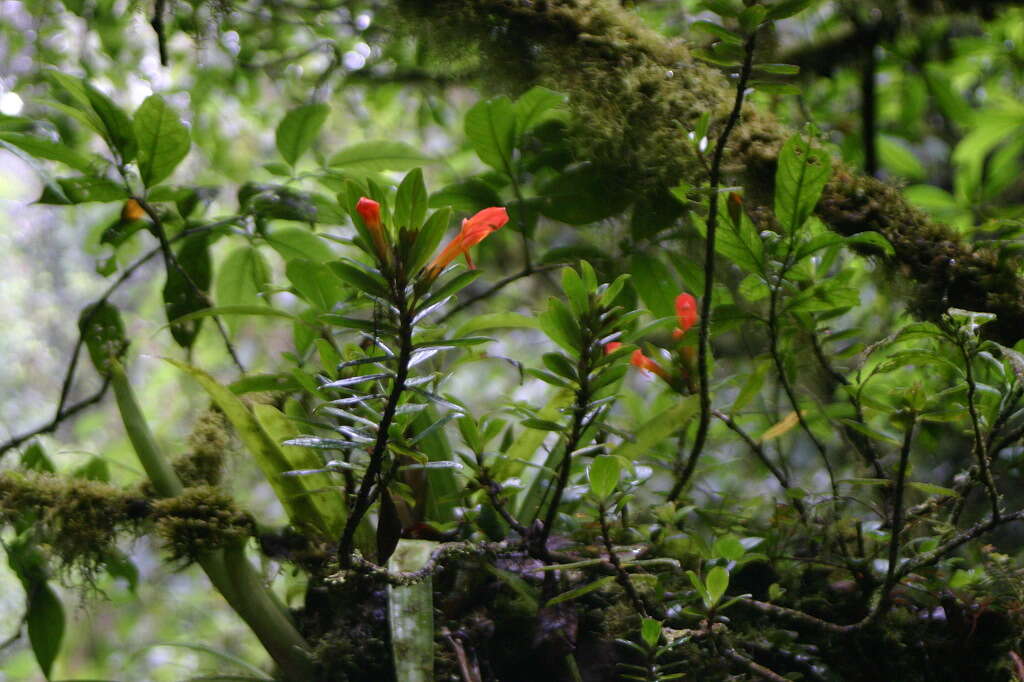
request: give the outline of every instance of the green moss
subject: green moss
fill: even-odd
[[[615,3],[596,0],[560,0],[526,3],[503,0],[446,0],[438,2],[402,1],[403,16],[431,22],[428,43],[436,56],[462,58],[468,45],[485,61],[483,71],[500,78],[504,89],[522,90],[538,82],[568,94],[574,120],[571,133],[579,157],[619,170],[624,190],[645,193],[658,187],[675,185],[682,178],[696,179],[702,172],[686,134],[708,108],[720,116],[728,112],[730,92],[718,72],[692,58],[684,43],[669,43]]]
[[[0,519],[7,523],[30,524],[35,526],[40,542],[48,544],[64,568],[77,567],[87,576],[91,576],[115,546],[119,535],[139,533],[138,523],[147,515],[148,504],[145,499],[105,483],[82,479],[62,479],[52,475],[24,475],[13,471],[0,476]]]
[[[987,335],[1011,346],[1022,334],[1021,322],[1024,318],[1024,286],[1017,275],[1019,263],[1012,259],[1000,258],[998,253],[969,246],[951,227],[933,222],[922,212],[906,203],[896,188],[874,179],[854,174],[841,168],[826,187],[818,207],[818,213],[833,229],[845,235],[869,230],[879,232],[888,238],[896,251],[891,263],[905,276],[917,283],[911,302],[912,312],[925,319],[936,319],[950,307],[997,313],[998,319],[984,328]]]
[[[254,534],[255,524],[251,516],[237,508],[227,495],[209,486],[188,487],[180,496],[153,501],[152,511],[157,533],[164,541],[173,559],[195,560],[203,553],[238,544]]]
[[[223,414],[216,410],[210,409],[200,414],[189,437],[189,452],[173,461],[173,466],[179,478],[185,486],[194,486],[203,485],[216,486],[221,482],[226,454],[230,445],[230,436],[227,422]]]

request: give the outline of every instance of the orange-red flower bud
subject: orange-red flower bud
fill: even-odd
[[[672,333],[676,339],[680,338],[695,324],[699,317],[697,302],[693,296],[685,292],[678,295],[675,300],[675,308],[677,320],[677,329]]]
[[[362,218],[371,235],[376,249],[380,258],[385,259],[389,251],[381,220],[380,209],[380,203],[366,197],[361,197],[358,201],[355,208]]]
[[[509,219],[506,209],[502,207],[490,207],[479,212],[470,218],[464,219],[460,233],[448,243],[445,247],[429,265],[426,270],[427,277],[435,277],[453,260],[461,255],[465,256],[470,269],[475,268],[469,253],[469,249],[506,224]]]
[[[620,348],[623,344],[619,342],[610,342],[605,344],[604,348],[605,354],[610,354],[614,352]]]
[[[631,356],[631,364],[641,369],[652,372],[671,384],[671,378],[668,372],[657,363],[643,354],[641,350],[636,349]]]

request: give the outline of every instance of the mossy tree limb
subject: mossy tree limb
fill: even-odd
[[[574,145],[579,159],[594,161],[615,170],[624,191],[642,197],[680,182],[702,180],[703,172],[686,134],[706,110],[720,126],[725,120],[732,88],[723,73],[695,59],[685,44],[672,41],[644,26],[634,14],[609,0],[395,0],[394,10],[440,54],[460,55],[471,49],[479,54],[503,88],[519,90],[538,83],[569,94],[574,121]],[[887,264],[914,284],[910,308],[922,318],[935,320],[948,306],[996,313],[1000,319],[985,329],[990,336],[1010,346],[1024,335],[1024,286],[1014,262],[969,244],[948,226],[935,222],[907,203],[893,187],[841,167],[823,194],[816,213],[833,229],[845,235],[874,229],[892,241],[896,252]],[[751,206],[761,197],[769,197],[780,145],[792,133],[769,113],[749,110],[739,125],[728,153],[730,166],[747,188]]]
[[[252,630],[288,679],[307,679],[311,669],[311,660],[308,654],[308,645],[295,627],[283,606],[255,572],[244,553],[244,546],[240,540],[235,546],[201,552],[195,558],[207,574],[214,586]],[[123,367],[116,360],[111,367],[111,380],[125,427],[133,446],[157,493],[164,497],[178,497],[183,491],[183,486],[170,465],[159,450],[135,396]]]

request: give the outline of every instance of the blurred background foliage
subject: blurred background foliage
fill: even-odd
[[[515,229],[499,232],[477,260],[489,283],[529,266],[586,256],[607,275],[632,270],[645,305],[658,315],[670,314],[671,293],[702,288],[699,239],[674,224],[679,210],[670,202],[641,204],[628,213],[614,186],[577,178],[566,187],[550,183],[572,158],[560,141],[568,111],[555,100],[520,152],[536,162],[515,188],[482,163],[464,127],[468,111],[498,86],[478,54],[427,50],[418,25],[392,3],[333,0],[157,0],[0,0],[0,132],[31,132],[85,153],[102,152],[102,142],[50,104],[56,96],[47,69],[82,77],[131,112],[156,91],[185,119],[191,135],[192,151],[175,172],[174,181],[210,190],[199,193],[197,215],[213,217],[239,214],[246,182],[270,183],[333,195],[346,175],[394,177],[422,165],[430,188],[445,188],[432,201],[465,212],[518,199]],[[816,2],[799,16],[779,23],[762,48],[767,61],[801,65],[797,94],[754,92],[749,101],[797,128],[811,123],[834,154],[899,186],[905,198],[976,243],[987,243],[1010,259],[1019,252],[1024,199],[1024,10],[1009,3],[976,3],[963,13],[961,3],[893,2]],[[103,240],[119,221],[120,203],[86,203],[65,207],[36,203],[54,169],[41,167],[0,135],[0,328],[4,329],[0,384],[0,441],[50,420],[78,331],[72,318],[105,290],[115,272],[154,246],[144,239]],[[258,643],[193,569],[177,573],[145,539],[125,547],[138,573],[99,577],[95,586],[103,598],[80,602],[71,583],[60,590],[70,620],[54,677],[176,680],[226,666],[216,653],[159,643],[200,643],[249,661],[261,659]],[[158,358],[173,354],[229,381],[239,376],[214,326],[206,323],[189,349],[173,347],[166,325],[161,277],[146,269],[115,294],[132,340],[141,401],[169,451],[183,450],[196,415],[208,401],[191,381]],[[138,465],[109,400],[89,409],[40,441],[58,469],[130,485],[139,480]],[[297,309],[295,297],[278,289],[285,272],[275,229],[231,235],[215,244],[213,293],[218,303],[259,303],[267,294],[279,307]],[[544,385],[521,374],[519,365],[538,366],[537,332],[522,326],[456,370],[450,389],[456,396],[474,388],[474,409],[498,408],[513,400],[537,403]],[[898,284],[865,259],[850,258],[843,268],[862,303],[836,326],[860,330],[864,342],[879,338],[906,318]],[[248,316],[232,322],[230,331],[239,358],[251,374],[279,371],[283,354],[297,352],[290,324]],[[753,505],[774,488],[737,449],[722,448],[706,465],[705,502]],[[647,0],[628,4],[643,21],[663,34],[707,44],[709,35],[693,29],[693,22],[714,18],[698,1]],[[330,106],[311,153],[284,164],[274,132],[288,111],[319,101]],[[231,465],[230,489],[242,505],[269,521],[285,518],[269,488],[251,467]],[[543,272],[505,287],[488,309],[533,316],[552,289],[551,275]],[[963,461],[939,428],[921,434],[934,456],[917,464],[916,479],[945,485]],[[673,399],[637,374],[621,403],[623,423],[637,424]],[[24,596],[17,578],[0,568],[0,639],[19,630]],[[33,680],[38,670],[24,636],[0,649],[0,680]],[[732,362],[736,386],[763,366],[741,363],[743,336],[724,338],[718,354]],[[86,398],[101,385],[91,371],[80,371],[70,398]],[[289,603],[297,604],[303,586],[286,573],[276,586]],[[1006,467],[1020,481],[1019,452]],[[866,119],[864,98],[872,98],[877,113]],[[165,22],[159,35],[152,24],[155,11]],[[865,128],[877,130],[874,145],[865,142]],[[865,85],[865,70],[876,75],[874,88]],[[520,232],[532,236],[524,255]],[[864,346],[836,355],[840,362]],[[820,490],[822,479],[803,482]]]

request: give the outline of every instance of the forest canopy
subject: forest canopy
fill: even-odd
[[[10,0],[0,3],[0,315],[5,330],[0,382],[0,680],[252,680],[400,682],[755,680],[1024,682],[1024,298],[1024,10],[1016,2],[749,0]]]

